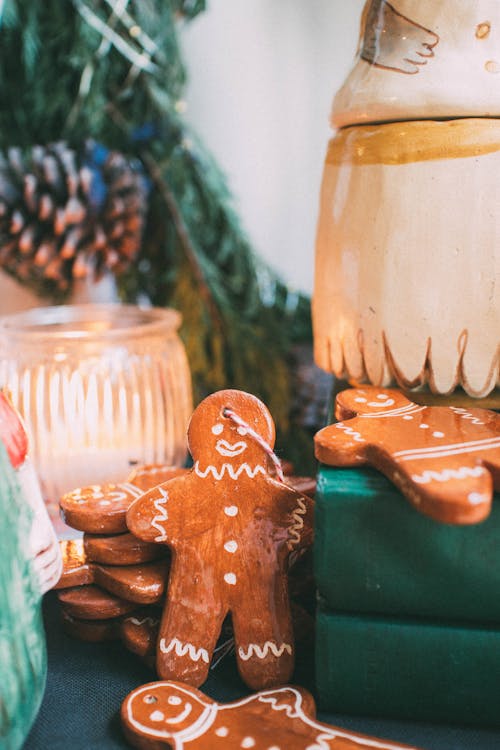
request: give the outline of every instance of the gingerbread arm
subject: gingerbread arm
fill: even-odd
[[[329,465],[348,466],[360,466],[367,463],[366,456],[367,444],[361,433],[362,426],[360,419],[354,418],[346,422],[340,421],[322,429],[315,436],[314,441],[316,458],[321,462]]]
[[[397,463],[392,460],[384,467],[379,463],[384,472],[401,490],[418,511],[440,522],[464,525],[477,523],[483,520],[489,515],[493,498],[493,483],[491,474],[482,464],[476,461],[474,456],[458,455],[458,463],[455,457],[426,459],[426,453],[414,457],[414,453],[402,451]],[[497,451],[499,460],[500,466],[500,453]]]
[[[314,516],[314,501],[305,495],[292,490],[283,498],[285,509],[285,513],[287,533],[287,547],[290,552],[293,552],[305,549],[311,546],[313,542]]]
[[[314,699],[308,691],[301,687],[295,686],[286,686],[269,690],[265,690],[250,696],[245,702],[245,707],[251,711],[254,710],[258,715],[262,714],[263,706],[270,709],[281,713],[288,718],[295,718],[300,717],[304,714],[312,719],[315,718],[316,710]],[[242,702],[238,701],[234,703],[225,705],[223,710],[229,710],[241,706]]]
[[[175,479],[157,486],[142,495],[132,504],[127,513],[126,520],[128,529],[136,536],[147,542],[162,543],[174,547],[179,538],[179,534],[183,525],[184,509],[179,500],[175,486]]]
[[[145,541],[165,544],[173,548],[190,538],[198,535],[211,528],[214,523],[207,498],[201,497],[199,488],[190,474],[173,479],[155,487],[142,495],[132,504],[127,513],[126,521],[128,529],[136,536]]]

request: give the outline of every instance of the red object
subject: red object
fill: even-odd
[[[28,441],[26,432],[19,415],[4,392],[0,391],[0,438],[4,444],[8,454],[10,462],[15,469],[19,468],[25,461],[28,449]]]

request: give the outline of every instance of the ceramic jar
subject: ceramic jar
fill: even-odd
[[[334,102],[332,121],[337,130],[328,148],[323,177],[316,255],[316,275],[313,308],[316,363],[340,377],[379,385],[397,384],[406,389],[424,385],[436,394],[448,394],[460,385],[471,397],[483,397],[492,392],[499,383],[500,319],[500,180],[500,40],[500,3],[484,0],[370,0],[364,9],[357,62]]]

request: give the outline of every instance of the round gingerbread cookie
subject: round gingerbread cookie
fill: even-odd
[[[75,618],[90,620],[99,620],[118,617],[131,612],[137,608],[137,603],[126,601],[106,592],[94,585],[76,587],[58,592],[58,596],[63,612]]]
[[[94,573],[92,568],[89,564],[86,556],[82,539],[73,539],[69,540],[64,540],[59,542],[59,547],[61,554],[63,566],[63,570],[58,582],[53,588],[56,589],[66,589],[93,583],[94,577]]]
[[[130,482],[144,491],[146,491],[170,479],[187,473],[189,469],[161,464],[149,464],[136,467],[128,477],[127,482]]]
[[[60,502],[63,517],[66,524],[78,530],[95,534],[116,534],[128,532],[125,520],[126,512],[133,502],[142,494],[142,490],[128,483],[121,484],[93,485],[88,487],[76,489],[64,495]]]
[[[87,620],[75,617],[62,610],[62,621],[65,632],[76,639],[94,643],[119,639],[120,634],[121,618],[115,618],[99,620]]]
[[[108,592],[126,600],[140,604],[151,604],[159,602],[163,598],[168,580],[169,560],[130,566],[105,566],[93,564],[94,574],[94,582]]]
[[[153,561],[166,556],[168,551],[158,545],[145,542],[139,539],[130,533],[108,536],[85,534],[83,538],[83,543],[87,559],[100,564],[116,566],[133,565]]]

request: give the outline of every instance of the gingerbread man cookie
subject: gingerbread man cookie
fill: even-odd
[[[230,704],[218,704],[200,691],[178,682],[158,682],[145,685],[131,692],[122,704],[121,717],[126,737],[133,746],[142,750],[158,750],[162,748],[202,750],[224,750],[240,748],[253,748],[257,750],[372,750],[401,750],[410,747],[395,742],[379,740],[319,722],[315,718],[315,707],[313,697],[302,688],[288,687],[257,693]]]
[[[397,391],[370,387],[345,390],[336,397],[336,416],[340,421],[319,431],[315,437],[316,457],[324,463],[336,466],[356,466],[371,464],[385,474],[420,512],[438,521],[453,524],[468,524],[477,523],[487,517],[490,511],[494,486],[500,491],[500,415],[484,409],[448,407],[428,407],[415,404]]]
[[[167,598],[160,629],[157,656],[157,671],[162,678],[176,678],[198,687],[205,681],[216,642],[227,612],[232,615],[239,672],[249,686],[258,689],[286,682],[292,673],[294,661],[294,645],[288,596],[287,561],[293,551],[311,544],[313,504],[310,499],[269,474],[269,461],[275,437],[274,424],[266,407],[255,397],[240,391],[228,390],[212,394],[198,406],[189,424],[188,439],[195,467],[188,474],[175,478],[153,489],[134,502],[127,514],[127,525],[133,534],[146,541],[169,545],[173,553]]]

